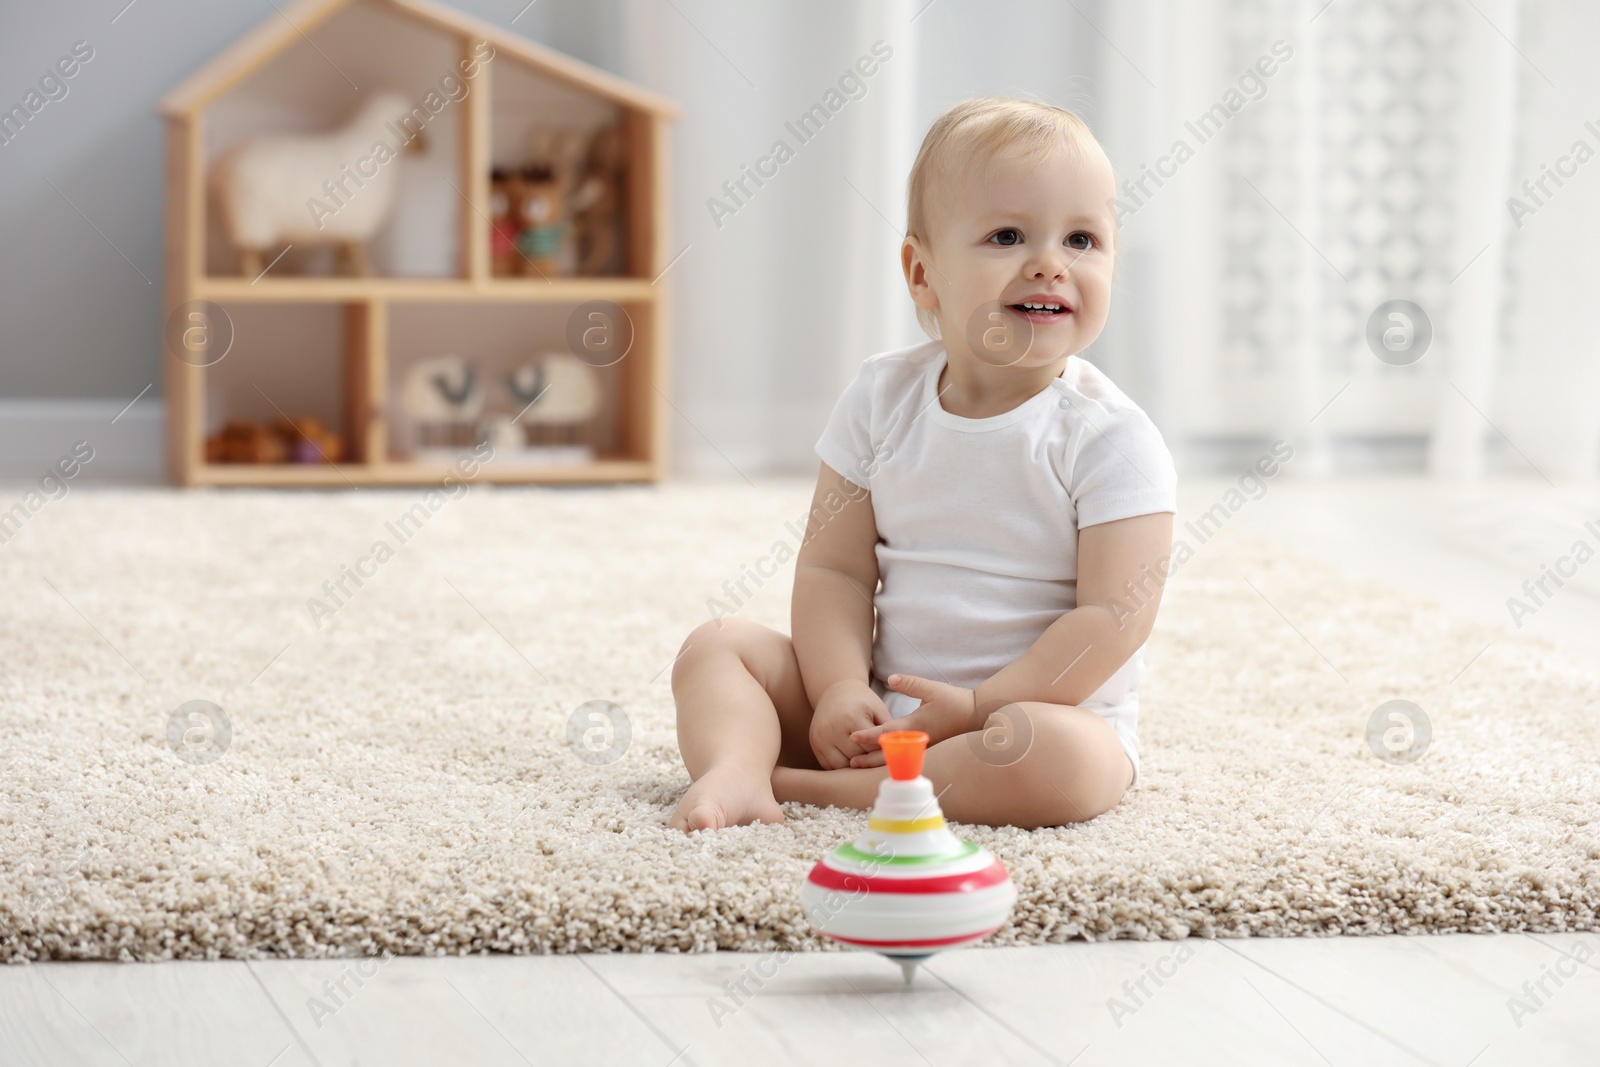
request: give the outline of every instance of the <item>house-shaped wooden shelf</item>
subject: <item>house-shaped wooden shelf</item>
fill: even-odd
[[[481,20],[424,0],[300,0],[290,3],[167,95],[158,109],[168,122],[166,315],[164,341],[171,477],[181,484],[328,486],[436,483],[475,454],[475,478],[506,482],[654,481],[664,475],[667,348],[666,124],[680,113],[674,102]],[[502,227],[507,188],[531,190],[555,178],[535,152],[554,141],[564,146],[555,202],[584,202],[557,227]],[[444,434],[414,417],[413,390],[433,382],[453,402],[468,394],[466,380],[432,372],[439,364],[471,371],[476,404]],[[240,186],[223,183],[222,173],[249,176],[252,234],[268,223],[300,230],[244,248]],[[291,445],[284,456],[264,447],[247,462],[219,436],[225,425]],[[563,426],[548,404],[564,390],[582,392],[593,417]],[[382,155],[360,121],[403,100]],[[343,156],[325,151],[340,129],[357,136]],[[364,226],[364,237],[339,244],[331,236]],[[329,433],[293,437],[312,418]],[[285,223],[260,206],[277,198]]]

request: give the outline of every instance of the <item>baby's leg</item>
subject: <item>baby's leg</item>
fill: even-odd
[[[1132,766],[1113,728],[1103,717],[1080,707],[1028,701],[1012,705],[1026,720],[1010,723],[1006,735],[1016,739],[1012,748],[986,748],[982,732],[959,735],[928,748],[922,773],[932,781],[942,812],[952,820],[983,825],[1009,825],[1027,829],[1089,820],[1118,804],[1133,778]],[[885,767],[840,769],[819,773],[777,766],[772,777],[775,797],[781,801],[870,809],[887,771]]]
[[[676,703],[679,749],[693,781],[668,823],[684,831],[761,822],[783,822],[783,815],[772,793],[771,774],[776,763],[821,770],[808,741],[812,713],[790,639],[782,633],[742,619],[732,618],[703,624],[690,634],[673,668],[672,687]]]

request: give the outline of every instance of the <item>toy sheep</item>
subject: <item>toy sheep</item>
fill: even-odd
[[[490,450],[489,457],[485,462],[492,462],[495,458],[513,456],[521,449],[523,442],[523,434],[509,417],[502,414],[488,415],[480,420],[476,428],[475,445],[488,445]]]
[[[421,445],[428,447],[470,446],[473,442],[475,422],[485,407],[486,390],[475,369],[464,357],[452,354],[420,361],[410,366],[404,374],[400,398],[402,411],[417,427]]]
[[[227,151],[212,168],[209,179],[223,217],[228,239],[238,253],[242,274],[252,278],[260,273],[263,253],[279,244],[336,244],[350,273],[368,275],[366,244],[388,219],[395,205],[398,171],[393,162],[400,151],[422,151],[422,135],[399,124],[410,108],[404,96],[381,92],[367,101],[343,127],[318,135],[282,135],[253,138]]]
[[[573,439],[587,437],[602,404],[600,375],[593,367],[570,353],[558,352],[543,354],[507,376],[507,388],[525,409],[521,416],[530,445],[544,444],[548,428],[552,428],[560,443],[575,443]]]

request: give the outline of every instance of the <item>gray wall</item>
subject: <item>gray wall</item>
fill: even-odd
[[[16,104],[76,42],[86,41],[94,55],[66,84],[66,96],[48,102],[12,140],[0,145],[0,386],[0,399],[80,397],[131,398],[152,381],[160,383],[160,331],[163,248],[164,128],[153,109],[161,96],[259,22],[278,15],[269,0],[230,0],[226,3],[137,1],[95,3],[7,4],[0,22],[0,109]],[[515,21],[514,30],[601,67],[617,63],[604,28],[618,5],[539,0]],[[459,0],[452,6],[504,26],[520,5]]]

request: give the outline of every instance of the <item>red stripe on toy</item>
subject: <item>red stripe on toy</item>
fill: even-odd
[[[988,936],[1001,928],[997,926],[978,933],[933,939],[909,940],[873,940],[844,937],[836,934],[825,934],[836,940],[874,949],[933,947],[968,941]]]
[[[822,888],[852,892],[922,894],[958,893],[979,890],[1006,883],[1009,877],[1003,865],[998,860],[977,871],[956,874],[915,878],[876,877],[850,872],[843,872],[819,862],[811,870],[807,880]]]

